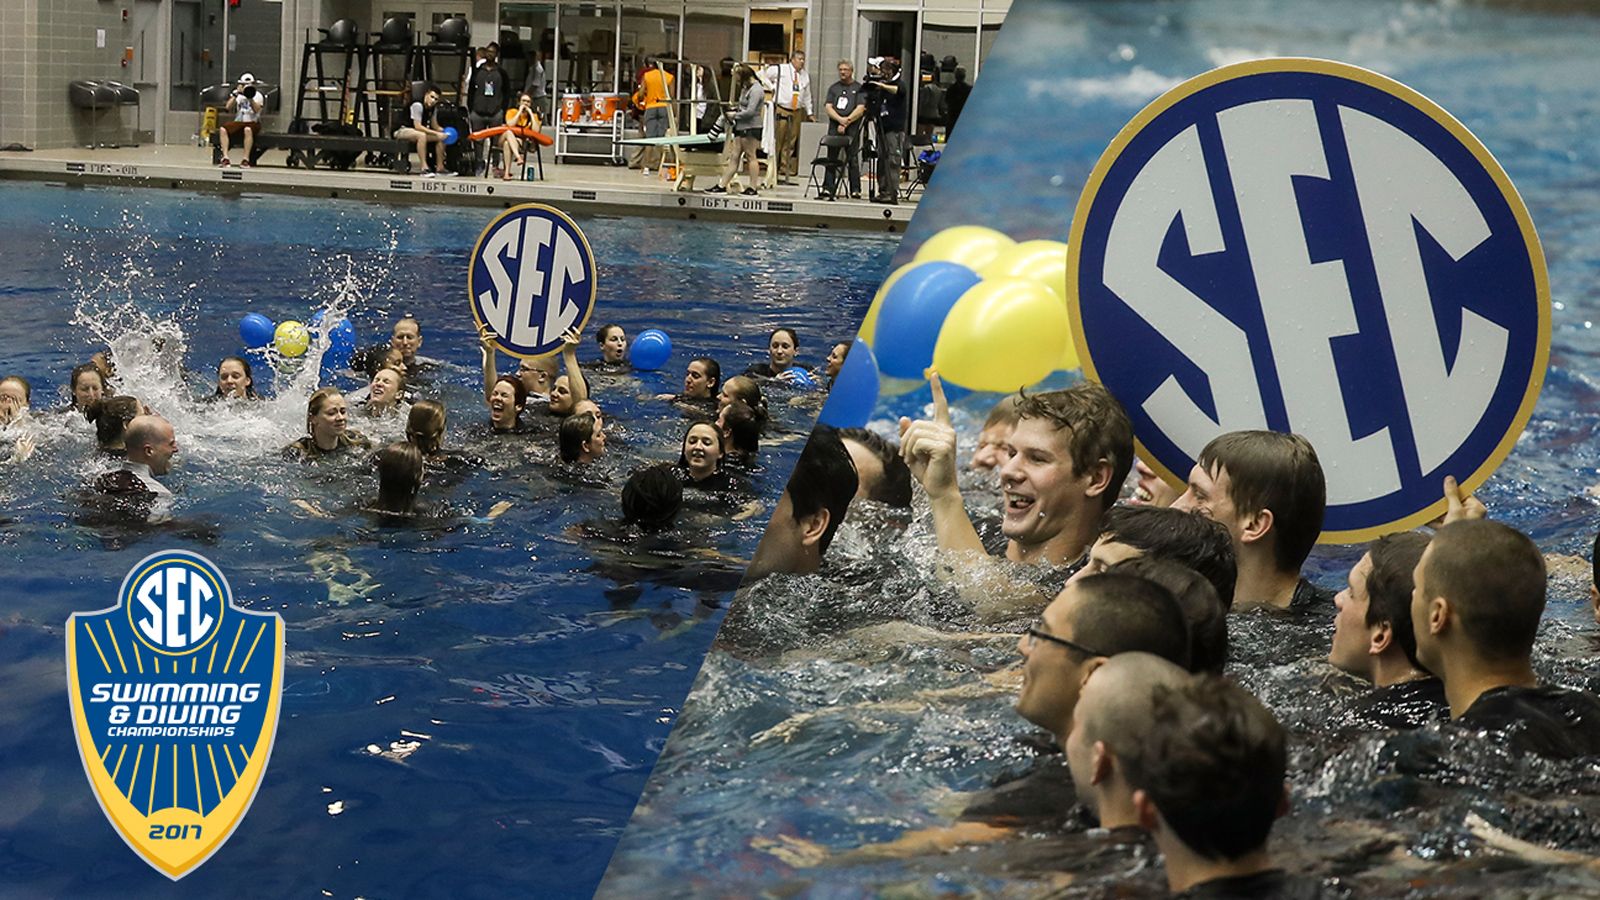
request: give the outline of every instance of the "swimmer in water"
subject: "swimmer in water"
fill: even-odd
[[[601,356],[599,367],[606,371],[627,371],[632,369],[627,356],[629,345],[626,333],[619,324],[609,323],[600,327],[596,334],[596,340],[600,348]]]
[[[558,447],[561,460],[568,463],[587,464],[597,459],[605,453],[606,439],[602,419],[596,411],[582,411],[566,417],[562,422],[558,431]]]
[[[110,456],[121,457],[126,455],[125,434],[127,424],[140,415],[149,415],[148,411],[136,397],[120,395],[101,400],[93,417],[96,427],[97,449]]]
[[[1205,445],[1188,476],[1187,490],[1173,502],[1172,509],[1198,513],[1224,525],[1233,537],[1238,575],[1231,608],[1235,611],[1264,606],[1299,613],[1314,605],[1326,608],[1333,596],[1301,577],[1300,570],[1322,530],[1326,495],[1324,474],[1314,449],[1303,436],[1265,431],[1241,431],[1222,434]]]
[[[820,380],[825,378],[827,387],[831,389],[834,380],[838,375],[846,359],[851,346],[850,342],[838,342],[833,345],[823,365],[816,374]]]
[[[781,327],[770,333],[768,350],[769,356],[768,361],[751,365],[743,375],[754,377],[773,379],[778,379],[794,367],[798,346],[797,332],[793,328]]]
[[[1128,503],[1135,505],[1146,505],[1158,507],[1170,507],[1183,491],[1170,485],[1150,468],[1142,459],[1135,459],[1136,484],[1133,494]]]
[[[12,451],[5,461],[9,463],[22,463],[31,456],[36,447],[36,440],[29,424],[29,405],[31,398],[31,387],[26,379],[17,375],[10,375],[0,379],[0,432],[7,433],[13,442]]]
[[[685,434],[679,460],[676,467],[677,473],[684,486],[711,492],[728,492],[736,489],[737,485],[732,476],[723,470],[721,463],[724,455],[724,446],[721,434],[712,423],[699,422],[691,425]]]
[[[261,398],[254,387],[252,367],[248,361],[240,357],[232,356],[223,359],[218,365],[216,391],[207,399],[214,400],[237,398],[256,400]]]
[[[857,478],[850,455],[834,428],[819,424],[813,431],[799,457],[749,566],[747,580],[754,580],[775,573],[808,574],[817,571],[834,535],[843,523],[850,502],[857,492]]]
[[[742,401],[734,401],[719,410],[715,425],[721,433],[727,450],[723,464],[735,466],[748,470],[756,466],[761,430],[761,422],[752,409]]]
[[[1011,395],[998,402],[990,411],[978,438],[977,446],[970,460],[969,468],[977,471],[996,472],[1009,458],[1007,442],[1018,421],[1017,410],[1018,395]]]
[[[735,401],[742,401],[755,413],[764,427],[769,414],[760,386],[754,378],[742,375],[730,378],[725,382],[718,394],[718,408],[725,407]]]
[[[623,523],[637,527],[645,531],[657,531],[670,527],[681,510],[683,501],[683,486],[672,465],[658,464],[635,471],[628,479],[621,492]]]
[[[70,379],[71,397],[71,408],[88,418],[92,418],[94,408],[107,394],[107,385],[103,374],[90,362],[75,367],[72,371]]]
[[[1374,690],[1358,700],[1351,714],[1364,725],[1375,728],[1416,728],[1448,717],[1449,710],[1442,683],[1417,660],[1417,643],[1409,609],[1414,590],[1413,573],[1429,542],[1428,535],[1417,532],[1401,532],[1373,541],[1347,576],[1347,586],[1334,597],[1337,610],[1328,662],[1340,669],[1372,683]]]
[[[562,336],[561,365],[566,374],[555,376],[555,362],[549,357],[522,360],[515,378],[523,385],[523,405],[540,404],[540,411],[561,419],[573,413],[576,403],[589,397],[588,385],[575,355],[581,338],[574,328]],[[495,334],[486,325],[479,328],[480,346],[486,400],[492,394],[496,383],[506,376],[498,375],[495,363],[497,346]]]
[[[386,366],[378,370],[372,377],[365,400],[360,405],[362,413],[368,417],[378,418],[398,415],[401,411],[404,386],[404,377],[399,371]]]
[[[304,461],[314,461],[328,456],[341,455],[353,449],[370,449],[370,442],[358,432],[347,430],[348,404],[343,394],[335,388],[327,387],[318,390],[311,395],[307,405],[307,434],[288,445],[283,452],[286,456]]]
[[[157,479],[169,473],[178,446],[172,425],[160,416],[140,415],[131,420],[124,431],[126,454],[120,467],[97,477],[91,486],[104,510],[120,518],[151,524],[160,524],[171,520],[174,500],[172,492]]]
[[[487,402],[490,415],[490,425],[493,432],[497,434],[521,433],[522,429],[521,416],[527,402],[527,394],[522,382],[515,376],[502,374],[492,386]]]
[[[381,514],[411,516],[426,513],[419,507],[417,496],[422,484],[425,466],[424,456],[420,448],[410,442],[394,442],[380,449],[375,456],[376,469],[379,480],[379,494],[370,509]]]
[[[657,399],[670,401],[698,412],[710,413],[718,407],[717,398],[722,386],[721,368],[715,359],[708,357],[698,357],[691,360],[686,367],[682,392],[677,394],[658,394]]]

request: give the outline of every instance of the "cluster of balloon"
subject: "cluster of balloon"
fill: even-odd
[[[314,331],[319,335],[326,334],[328,347],[322,358],[322,367],[325,372],[348,367],[354,354],[356,339],[354,326],[349,320],[341,317],[330,326],[324,325],[324,311],[319,311],[309,319],[309,325],[296,320],[288,320],[275,324],[267,317],[259,313],[249,313],[240,318],[239,329],[241,340],[252,356],[260,356],[269,347],[285,358],[297,358],[303,356],[310,347]]]
[[[1060,242],[1039,240],[1018,243],[998,231],[980,226],[957,226],[943,230],[922,244],[912,262],[895,270],[881,286],[863,322],[861,336],[874,351],[887,394],[916,388],[930,364],[939,371],[953,397],[966,389],[1008,393],[1045,379],[1056,370],[1079,368],[1066,308],[1066,246]]]
[[[665,332],[658,329],[647,329],[637,335],[629,348],[629,358],[634,369],[642,371],[652,371],[660,369],[670,358],[672,347],[671,340]]]
[[[878,401],[880,389],[879,364],[867,343],[858,337],[854,341],[839,372],[835,377],[826,402],[819,415],[819,422],[836,427],[864,427],[869,421]]]

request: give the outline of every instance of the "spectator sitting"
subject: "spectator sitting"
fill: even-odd
[[[422,99],[412,102],[409,107],[406,123],[395,130],[394,137],[406,141],[414,141],[420,164],[424,166],[421,174],[424,178],[455,174],[445,169],[445,132],[438,126],[437,111],[440,95],[438,88],[430,84],[425,86]],[[434,149],[434,165],[429,168],[427,150],[430,144]]]
[[[239,79],[225,105],[225,110],[234,112],[234,119],[222,125],[219,132],[219,140],[221,152],[220,166],[229,167],[230,137],[243,132],[243,155],[238,167],[251,167],[254,137],[262,127],[260,119],[265,105],[265,95],[256,88],[254,76],[246,72]]]

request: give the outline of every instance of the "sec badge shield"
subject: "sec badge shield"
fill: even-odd
[[[251,612],[234,606],[227,580],[212,562],[193,552],[168,550],[144,558],[125,577],[114,606],[96,612],[72,614],[67,623],[68,690],[77,745],[88,778],[102,809],[128,845],[154,868],[176,881],[205,862],[230,836],[251,805],[267,765],[277,726],[283,674],[284,629],[278,614]]]

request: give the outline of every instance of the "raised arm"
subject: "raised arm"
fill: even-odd
[[[923,485],[929,496],[937,542],[941,550],[985,554],[985,549],[966,511],[957,481],[956,434],[950,419],[948,404],[938,374],[930,369],[929,380],[934,402],[934,420],[900,419],[901,453],[913,475]]]
[[[561,353],[563,368],[569,379],[569,383],[574,403],[582,402],[590,397],[587,383],[577,359],[577,348],[582,338],[575,327],[562,335],[563,345]]]
[[[479,329],[480,346],[482,357],[483,388],[486,401],[489,397],[498,378],[495,355],[497,350],[494,334],[487,325],[480,324]]]

